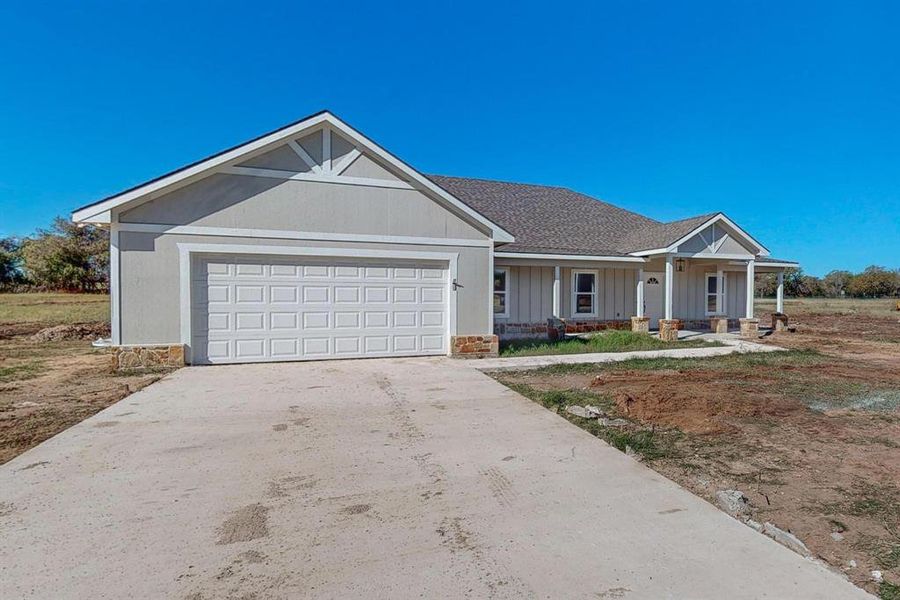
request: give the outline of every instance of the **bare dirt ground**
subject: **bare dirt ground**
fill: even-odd
[[[101,304],[105,298],[97,296],[19,294],[0,297],[0,309],[9,311],[6,322],[0,322],[0,465],[21,453],[160,378],[165,372],[120,374],[111,372],[109,355],[105,351],[92,349],[90,341],[102,335],[108,335],[108,325],[105,321],[67,322],[67,317],[93,316],[89,311],[94,304]]]
[[[816,556],[848,576],[853,582],[884,598],[900,599],[900,454],[900,313],[861,311],[814,313],[795,306],[792,320],[798,324],[797,333],[775,333],[764,340],[795,351],[768,355],[735,355],[710,359],[633,361],[616,365],[560,367],[496,377],[548,406],[560,392],[582,404],[597,404],[632,423],[612,433],[598,429],[597,422],[567,417],[605,439],[644,449],[648,465],[715,504],[716,491],[738,489],[750,499],[754,520],[771,523],[798,536]],[[871,571],[881,570],[886,583],[874,582]]]

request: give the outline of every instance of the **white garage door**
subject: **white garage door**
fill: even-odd
[[[196,364],[301,360],[335,358],[446,354],[448,345],[448,274],[446,264],[351,260],[317,260],[306,258],[240,257],[224,256],[198,258],[193,267],[192,312],[192,361]]]

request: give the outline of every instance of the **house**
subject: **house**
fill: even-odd
[[[764,246],[721,212],[664,224],[564,188],[426,175],[420,173],[330,113],[322,112],[75,211],[73,221],[109,226],[112,339],[119,365],[165,361],[197,364],[412,355],[478,355],[496,353],[498,336],[544,335],[561,327],[578,332],[613,327],[658,328],[663,339],[672,339],[676,327],[741,326],[745,334],[754,334],[752,280],[758,271],[779,273],[796,263],[772,259]]]

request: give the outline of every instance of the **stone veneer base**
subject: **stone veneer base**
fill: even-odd
[[[729,325],[729,321],[727,317],[711,317],[709,321],[709,329],[714,333],[719,334],[723,334],[728,333]]]
[[[631,319],[631,331],[638,333],[649,333],[649,324],[650,318],[645,316],[642,317],[634,316]]]
[[[110,349],[112,370],[168,367],[181,367],[185,365],[184,345],[180,344],[173,345],[139,345],[115,346]]]
[[[758,337],[759,329],[759,319],[755,318],[742,318],[740,321],[740,336],[746,338],[753,338]]]
[[[584,320],[556,319],[551,317],[547,321],[539,323],[494,323],[494,333],[504,339],[538,337],[546,335],[552,339],[554,335],[579,333],[585,333],[608,330],[627,330],[631,328],[631,320]]]
[[[674,342],[678,340],[678,331],[681,326],[681,320],[677,319],[659,319],[659,340],[667,342]]]
[[[455,358],[480,358],[495,357],[499,356],[499,337],[494,334],[488,335],[451,336],[451,356]]]

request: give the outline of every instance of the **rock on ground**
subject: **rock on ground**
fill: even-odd
[[[99,337],[108,336],[110,331],[108,324],[102,323],[80,323],[82,324],[60,325],[43,329],[32,335],[29,339],[35,342],[50,342],[68,340],[95,339]]]
[[[749,499],[741,492],[737,490],[723,490],[717,492],[716,496],[718,504],[722,510],[735,517],[744,517],[750,515],[751,509]]]
[[[767,535],[771,537],[776,541],[802,555],[805,557],[811,557],[811,552],[800,539],[791,533],[783,530],[768,522],[763,525],[763,532]]]

